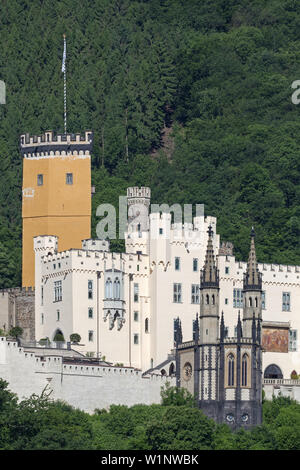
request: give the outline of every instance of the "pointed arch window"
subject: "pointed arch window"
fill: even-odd
[[[120,298],[120,282],[119,278],[116,278],[114,282],[114,299],[119,300]]]
[[[246,354],[244,354],[242,358],[242,386],[247,386],[248,384],[248,355]]]
[[[228,356],[228,386],[234,386],[234,367],[235,363],[234,356],[231,352]]]
[[[249,306],[252,307],[252,297],[250,297],[249,300]]]
[[[107,299],[111,299],[112,297],[112,282],[110,278],[109,277],[106,281],[105,288],[105,295]]]
[[[216,296],[212,295],[212,305],[215,305],[215,297]]]
[[[209,302],[209,296],[210,295],[206,294],[206,303],[208,306]]]

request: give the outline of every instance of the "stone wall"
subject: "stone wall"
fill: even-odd
[[[33,341],[35,338],[35,290],[31,288],[20,288],[16,288],[2,289],[0,292],[0,318],[1,322],[0,327],[8,331],[13,326],[20,326],[23,330],[23,339],[27,341]]]
[[[147,404],[160,403],[160,396],[161,388],[167,381],[174,387],[175,378],[154,375],[142,376],[142,371],[132,368],[107,366],[101,365],[87,365],[80,362],[76,363],[76,358],[71,362],[65,362],[61,355],[40,357],[35,353],[25,350],[14,342],[8,341],[0,336],[0,377],[9,383],[9,389],[18,395],[19,399],[27,398],[34,393],[40,395],[46,386],[51,393],[51,398],[62,400],[75,407],[91,413],[97,408],[108,408],[113,404],[120,404],[130,406],[137,404]]]

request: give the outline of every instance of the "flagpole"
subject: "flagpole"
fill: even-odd
[[[62,70],[64,74],[64,134],[68,133],[67,132],[67,104],[66,97],[67,99],[66,80],[66,36],[67,35],[63,34],[64,42],[64,48],[63,57]]]

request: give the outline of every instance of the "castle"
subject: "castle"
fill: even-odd
[[[90,165],[93,136],[91,130],[81,134],[54,135],[50,130],[39,136],[22,135],[20,141],[23,159],[23,248],[22,289],[9,289],[0,291],[0,327],[7,330],[14,325],[20,325],[24,330],[24,339],[38,341],[47,338],[52,342],[59,337],[68,343],[71,334],[76,333],[81,337],[80,342],[71,346],[80,354],[99,360],[104,357],[108,362],[154,374],[172,377],[180,372],[174,356],[183,354],[190,339],[191,326],[196,317],[214,324],[214,348],[221,352],[231,343],[233,349],[256,345],[252,333],[253,311],[259,324],[263,354],[261,368],[263,380],[288,380],[293,370],[299,371],[300,360],[297,342],[300,300],[300,267],[257,263],[259,275],[259,294],[256,305],[248,305],[249,290],[245,287],[244,273],[249,269],[247,263],[235,260],[232,243],[219,241],[216,218],[198,213],[190,223],[172,222],[171,213],[162,205],[150,213],[151,199],[150,187],[131,187],[127,189],[128,221],[125,233],[125,253],[111,253],[108,240],[91,239],[91,188]],[[202,298],[205,281],[205,271],[208,255],[217,276],[207,295],[215,295],[214,307],[206,305]],[[175,348],[173,329],[175,319],[179,319],[182,333],[181,343]],[[207,329],[212,333],[213,328],[200,328],[199,358],[204,344],[201,335]],[[222,330],[218,330],[218,311],[223,311]],[[238,313],[243,310],[243,328]],[[246,392],[240,388],[237,393],[244,397]],[[205,320],[207,308],[210,312]]]

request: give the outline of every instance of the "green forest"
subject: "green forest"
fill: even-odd
[[[91,128],[94,133],[94,147],[92,159],[92,183],[97,190],[93,198],[92,236],[95,236],[96,208],[100,203],[117,204],[119,195],[124,195],[128,185],[151,186],[153,203],[205,203],[205,214],[218,217],[217,227],[222,239],[233,242],[237,259],[247,259],[250,227],[254,224],[257,236],[258,261],[287,264],[300,264],[300,188],[299,184],[300,168],[300,107],[292,103],[292,83],[300,78],[300,3],[295,0],[62,0],[2,0],[0,8],[0,79],[6,83],[6,105],[0,105],[0,288],[21,285],[21,210],[22,160],[19,149],[19,134],[26,132],[37,134],[50,129],[63,133],[63,76],[61,69],[64,32],[67,37],[67,82],[68,132],[81,132]],[[116,240],[111,247],[116,250],[123,250],[122,241]]]
[[[272,400],[263,402],[263,424],[248,431],[241,429],[233,432],[227,424],[218,424],[204,415],[202,411],[195,407],[193,397],[184,393],[184,389],[177,389],[168,386],[162,392],[162,403],[150,405],[141,404],[130,407],[119,405],[112,405],[109,410],[99,409],[92,414],[88,414],[61,401],[53,401],[45,390],[40,397],[35,395],[21,401],[9,390],[7,382],[0,379],[0,450],[173,450],[300,450],[300,404],[286,397],[279,397]]]

